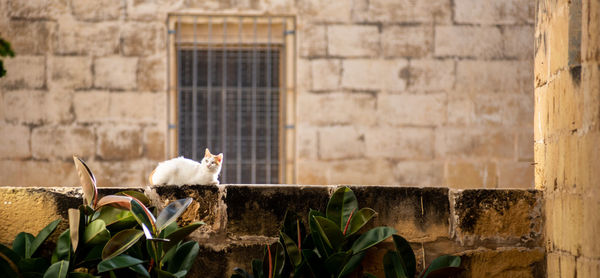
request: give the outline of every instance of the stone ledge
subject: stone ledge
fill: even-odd
[[[379,213],[370,226],[384,225],[393,227],[412,244],[421,268],[440,254],[458,254],[464,257],[469,266],[474,272],[465,272],[466,278],[477,274],[476,270],[482,269],[481,264],[490,263],[488,258],[502,257],[515,252],[532,259],[523,260],[523,265],[514,266],[514,261],[507,269],[519,268],[520,274],[528,273],[535,277],[540,274],[539,265],[544,261],[543,247],[543,205],[542,192],[534,190],[489,190],[485,189],[463,190],[453,190],[446,188],[386,186],[356,186],[349,186],[356,194],[360,207],[371,207]],[[208,224],[192,234],[191,238],[201,243],[201,253],[194,268],[205,276],[208,269],[214,275],[209,277],[229,277],[231,270],[236,266],[248,268],[252,257],[260,257],[263,245],[277,240],[277,232],[286,210],[291,209],[305,217],[309,209],[325,210],[328,198],[339,185],[304,186],[284,185],[223,185],[217,186],[195,185],[182,187],[170,186],[138,188],[99,188],[99,195],[104,196],[123,190],[144,191],[157,206],[161,207],[172,200],[187,197],[194,197],[192,219],[204,221]],[[67,227],[67,209],[77,207],[81,202],[81,192],[80,188],[56,187],[0,187],[0,242],[9,244],[19,231],[36,233],[52,219],[63,218],[60,230]],[[363,269],[383,276],[380,258],[392,245],[386,242],[372,251]]]

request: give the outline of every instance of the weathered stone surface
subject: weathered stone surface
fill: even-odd
[[[0,158],[19,159],[26,158],[31,156],[30,143],[30,131],[29,127],[21,125],[4,124],[0,124]]]
[[[122,92],[113,93],[102,91],[93,91],[89,92],[79,92],[74,94],[73,103],[77,122],[85,123],[108,122],[123,122],[138,123],[142,122],[151,123],[159,123],[164,117],[165,102],[166,97],[164,93],[148,93]]]
[[[51,90],[64,89],[85,89],[92,86],[92,60],[90,57],[82,56],[49,56],[47,64],[48,76],[48,86]]]
[[[454,86],[455,80],[455,62],[452,60],[411,60],[408,73],[408,86],[409,90],[422,91],[448,90]]]
[[[405,94],[379,94],[377,102],[377,119],[379,123],[383,123],[391,125],[429,125],[433,126],[444,125],[446,118],[446,94],[429,94],[425,95]]]
[[[31,142],[32,153],[34,158],[55,160],[56,159],[72,159],[73,154],[83,158],[89,158],[93,156],[95,151],[95,135],[92,127],[68,126],[60,125],[56,126],[52,125],[47,125],[33,129],[32,133]],[[52,148],[47,147],[52,145]]]
[[[476,129],[464,128],[438,128],[436,131],[436,155],[442,157],[486,157],[509,158],[514,158],[514,154],[515,144],[514,135],[501,130],[489,130],[485,131]]]
[[[0,87],[11,90],[18,89],[34,89],[43,88],[45,85],[45,57],[41,56],[18,56],[11,58],[3,59],[5,70],[6,68],[7,73],[0,81]]]
[[[9,14],[11,17],[33,19],[54,19],[59,15],[68,11],[68,0],[32,0],[30,1],[8,1]]]
[[[381,40],[383,55],[386,57],[422,57],[427,55],[432,52],[433,48],[434,33],[432,26],[399,26],[393,25],[391,26],[384,26],[381,36]]]
[[[456,97],[453,96],[448,98],[447,111],[447,123],[451,125],[459,126],[463,126],[471,123],[475,121],[474,116],[474,104],[470,97],[466,96]],[[453,95],[450,92],[449,95]]]
[[[516,240],[518,245],[538,244],[542,240],[543,218],[542,208],[543,202],[541,192],[530,190],[465,190],[454,194],[454,212],[456,216],[456,236],[463,242],[470,240],[467,238],[482,239],[494,237],[510,240]]]
[[[305,1],[298,1],[298,9],[300,13],[304,17],[310,18],[317,22],[346,22],[350,21],[351,11],[353,5],[352,0],[329,1],[307,0]]]
[[[451,161],[447,163],[446,178],[445,182],[449,187],[456,188],[496,188],[498,184],[497,168],[495,164],[490,162],[477,162],[455,161]]]
[[[455,26],[454,24],[449,26],[436,26],[435,31],[435,56],[442,56],[474,57],[483,58],[497,58],[502,56],[503,52],[503,37],[501,31],[498,27]]]
[[[80,0],[72,2],[72,6],[74,17],[80,20],[99,21],[118,20],[124,8],[124,2],[119,0]]]
[[[137,89],[140,91],[163,92],[166,90],[167,78],[165,73],[167,67],[165,59],[166,52],[164,55],[156,55],[148,57],[143,57],[139,59],[137,71]]]
[[[98,88],[117,89],[124,90],[135,89],[137,84],[136,76],[137,70],[138,59],[131,57],[110,56],[108,57],[99,58],[94,61],[94,87]]]
[[[352,14],[353,20],[357,21],[378,22],[388,22],[411,23],[417,22],[421,23],[436,22],[448,22],[451,20],[452,12],[450,1],[444,0],[420,1],[412,1],[408,0],[396,1],[379,0],[375,1],[360,0],[355,3],[355,7]]]
[[[0,174],[3,178],[0,182],[1,187],[8,186],[26,187],[31,186],[79,186],[79,180],[74,166],[72,162],[53,161],[52,162],[44,161],[26,160],[28,161],[2,160],[0,163]]]
[[[534,46],[534,31],[532,26],[526,25],[519,25],[515,26],[510,26],[504,27],[502,32],[503,36],[504,48],[504,55],[508,57],[513,57],[521,59],[528,60],[532,59],[534,51],[533,52]]]
[[[80,22],[74,20],[68,17],[59,18],[58,25],[57,36],[53,48],[56,54],[75,54],[101,56],[115,54],[119,52],[119,29],[118,22],[100,22],[96,23]]]
[[[119,160],[137,158],[141,156],[143,152],[143,134],[138,126],[134,126],[122,125],[118,126],[112,125],[103,125],[97,128],[98,140],[98,148],[97,155],[105,160]]]
[[[501,188],[521,188],[525,189],[529,188],[533,188],[534,182],[534,165],[530,162],[514,162],[506,162],[498,164],[498,176],[499,174],[498,187]]]
[[[400,73],[407,65],[407,61],[395,59],[393,60],[345,59],[342,64],[343,68],[342,81],[342,87],[350,89],[375,90],[381,90],[402,91],[406,86],[406,80],[401,78]]]
[[[6,120],[10,122],[30,124],[59,123],[69,123],[73,118],[71,111],[71,103],[72,93],[63,91],[50,92],[42,91],[9,91],[4,94],[4,103],[2,107],[6,114]]]
[[[327,36],[326,25],[304,24],[306,25],[299,26],[299,45],[300,56],[303,57],[326,56],[327,52]]]
[[[340,87],[341,65],[341,61],[337,59],[316,59],[310,61],[311,75],[311,79],[312,83],[311,88],[313,90],[335,90]]]
[[[320,165],[320,169],[316,167],[317,172],[325,170],[327,184],[362,184],[369,180],[369,184],[395,184],[393,173],[393,164],[384,159],[378,158],[370,158],[368,159],[350,159],[340,160],[326,166]]]
[[[121,32],[120,36],[122,53],[127,56],[144,56],[153,54],[160,50],[164,49],[166,44],[166,31],[163,24],[154,24],[130,22],[121,27]]]
[[[529,93],[533,90],[532,77],[532,63],[527,61],[457,61],[457,81],[456,88],[460,90],[478,92],[485,91],[490,92],[525,93]]]
[[[216,186],[202,185],[187,185],[183,186],[154,186],[153,189],[160,197],[162,202],[161,206],[165,206],[170,202],[179,199],[190,197],[197,203],[194,221],[204,221],[207,225],[199,229],[200,233],[210,231],[216,231],[220,229],[224,229],[222,221],[224,216],[222,211],[220,211],[218,207],[222,197],[219,191],[220,191]],[[192,235],[200,234],[197,232]]]
[[[318,132],[319,140],[319,157],[326,160],[333,159],[343,159],[363,157],[365,152],[365,135],[352,126],[336,126],[332,127],[320,128]]]
[[[9,20],[7,28],[3,32],[3,38],[11,43],[11,47],[14,51],[16,55],[37,55],[44,54],[49,51],[51,45],[52,37],[54,34],[55,25],[53,22],[43,21],[36,21],[22,20]]]
[[[469,252],[461,257],[463,262],[461,266],[468,270],[461,277],[500,277],[545,277],[545,269],[544,265],[545,261],[544,250],[541,248],[533,249],[511,248],[496,250],[486,250]],[[572,277],[570,276],[560,276],[563,277]]]
[[[376,121],[375,106],[376,108],[376,100],[374,96],[370,94],[352,93],[330,93],[324,94],[300,93],[297,98],[299,110],[304,111],[298,115],[298,122],[324,126],[329,125],[343,124],[364,125],[373,125]]]
[[[145,128],[144,133],[144,156],[148,158],[154,160],[165,160],[165,133],[164,129],[154,128]]]
[[[295,212],[303,217],[306,224],[306,217],[310,209],[316,209],[324,212],[329,198],[329,187],[317,186],[304,187],[298,186],[289,186],[281,185],[277,186],[267,185],[239,185],[239,186],[227,186],[227,194],[224,201],[227,207],[227,222],[226,231],[236,236],[252,235],[273,237],[277,236],[279,228],[285,214],[285,208]],[[255,221],[260,218],[262,221]]]
[[[533,22],[535,9],[534,1],[523,0],[493,1],[465,0],[456,0],[454,7],[455,20],[460,23],[489,24],[504,24],[527,23]]]
[[[153,169],[156,167],[156,162],[142,159],[128,160],[122,159],[121,161],[117,160],[113,161],[102,161],[88,162],[88,164],[92,169],[96,177],[98,186],[101,187],[135,187],[141,184],[148,184],[148,178]]]
[[[387,128],[374,128],[365,132],[366,151],[367,157],[380,158],[415,159],[429,159],[433,157],[434,151],[433,147],[434,135],[433,129],[429,128],[407,127],[397,128],[391,129]]]
[[[397,183],[403,185],[435,186],[444,184],[444,165],[442,162],[434,161],[401,161],[396,164],[394,168],[394,176]]]
[[[328,55],[347,57],[370,57],[378,55],[380,48],[379,31],[377,26],[367,25],[330,25],[327,27],[328,49]]]
[[[531,95],[517,94],[506,95],[490,94],[478,94],[473,98],[474,108],[474,113],[475,117],[473,119],[475,123],[491,126],[501,125],[506,126],[512,126],[531,127],[531,123],[533,122],[533,98]]]
[[[316,159],[318,154],[317,142],[318,135],[316,127],[304,124],[299,124],[297,127],[297,136],[296,138],[297,142],[297,146],[298,156],[299,160],[308,159]]]

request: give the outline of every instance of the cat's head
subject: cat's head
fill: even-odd
[[[215,171],[219,171],[221,167],[223,159],[223,155],[224,154],[220,153],[217,155],[212,155],[207,147],[205,150],[205,155],[202,161],[209,169]]]

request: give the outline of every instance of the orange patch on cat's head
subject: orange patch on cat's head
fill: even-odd
[[[221,152],[219,155],[215,156],[215,160],[220,164],[222,162],[223,158],[223,154]]]
[[[207,147],[205,150],[205,158],[208,157],[212,156],[212,155]]]

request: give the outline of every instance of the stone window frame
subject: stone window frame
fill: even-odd
[[[297,179],[296,122],[296,84],[297,42],[296,35],[297,23],[295,15],[285,14],[225,13],[207,13],[191,11],[181,11],[168,14],[167,21],[167,117],[165,148],[166,157],[171,158],[179,155],[178,150],[177,124],[178,120],[177,87],[177,30],[180,30],[183,38],[189,37],[192,24],[196,24],[196,36],[198,40],[198,28],[205,28],[209,18],[211,22],[211,32],[216,32],[216,37],[223,34],[218,32],[223,26],[222,22],[227,18],[227,24],[234,26],[235,32],[227,32],[226,40],[233,42],[238,41],[238,30],[243,38],[243,45],[250,47],[256,31],[262,39],[266,38],[266,31],[265,24],[271,24],[273,30],[281,30],[281,36],[271,38],[274,44],[279,39],[279,43],[284,46],[280,48],[280,69],[284,72],[280,75],[281,97],[283,101],[280,107],[283,113],[280,117],[279,143],[280,149],[280,166],[279,183],[295,184]],[[263,27],[254,28],[254,22]],[[238,27],[238,22],[241,22],[241,31]],[[218,41],[213,45],[218,46]]]

